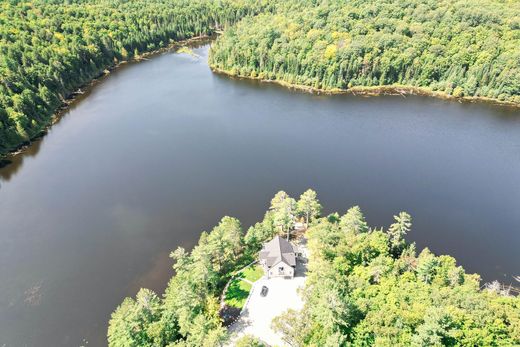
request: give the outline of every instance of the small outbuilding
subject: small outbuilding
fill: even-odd
[[[293,278],[296,265],[296,253],[293,245],[282,237],[276,236],[275,238],[265,244],[259,254],[259,262],[262,266],[268,278],[276,277]]]

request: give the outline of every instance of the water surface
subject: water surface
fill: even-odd
[[[206,64],[207,45],[194,50],[201,57],[169,53],[120,69],[96,86],[90,94],[71,108],[49,134],[0,172],[0,346],[101,346],[105,344],[106,326],[110,314],[126,295],[134,295],[142,285],[162,293],[172,270],[168,254],[178,246],[192,247],[203,230],[209,230],[224,214],[241,218],[245,228],[261,218],[271,197],[282,188],[296,197],[308,187],[316,189],[327,212],[343,211],[358,203],[372,226],[389,226],[393,215],[404,209],[413,215],[415,225],[408,238],[437,252],[454,255],[469,272],[480,272],[485,280],[513,281],[511,275],[520,275],[520,115],[518,110],[481,104],[458,103],[423,97],[388,97],[320,96],[287,90],[275,85],[231,79],[212,74]]]

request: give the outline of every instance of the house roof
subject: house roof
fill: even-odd
[[[286,240],[280,237],[281,236],[276,236],[275,238],[265,244],[259,254],[260,259],[265,261],[267,266],[270,267],[275,265],[281,261],[283,261],[289,265],[294,266],[296,265],[295,252],[293,245]]]

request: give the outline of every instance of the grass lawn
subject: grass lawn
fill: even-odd
[[[264,274],[264,272],[261,266],[256,265],[247,268],[244,270],[239,274],[236,276],[239,277],[244,278],[252,282],[254,282],[261,278]]]
[[[250,283],[243,281],[239,277],[233,279],[228,288],[225,297],[225,303],[229,306],[239,308],[241,309],[244,305],[247,298],[252,287]]]
[[[252,287],[251,283],[250,283],[241,279],[245,279],[251,282],[254,282],[261,278],[264,274],[262,267],[257,265],[249,267],[237,274],[235,278],[231,282],[227,290],[225,297],[225,303],[229,306],[239,308],[241,309],[244,305],[247,298]]]

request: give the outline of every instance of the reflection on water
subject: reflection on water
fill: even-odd
[[[23,153],[10,156],[3,160],[6,165],[0,165],[0,183],[9,181],[23,166],[24,160],[29,158],[34,157],[39,153],[41,145],[42,138],[32,141],[31,145],[24,150]]]
[[[72,107],[42,140],[36,142],[24,154],[11,157],[12,164],[0,169],[0,346],[51,346],[104,345],[109,315],[125,296],[134,295],[142,285],[162,293],[172,272],[168,254],[178,246],[193,247],[203,230],[210,230],[224,214],[238,217],[246,228],[262,217],[272,195],[282,188],[295,197],[309,187],[317,190],[327,212],[345,212],[350,205],[360,205],[372,226],[389,226],[395,213],[405,209],[413,215],[415,225],[409,236],[420,248],[428,246],[435,252],[453,254],[468,271],[481,273],[486,280],[499,279],[509,284],[518,273],[520,235],[517,231],[520,225],[520,115],[517,109],[480,104],[460,103],[421,97],[386,97],[320,96],[288,90],[272,84],[230,79],[212,74],[206,64],[207,46],[195,50],[201,59],[185,54],[164,54],[138,64],[129,64],[110,75]]]

